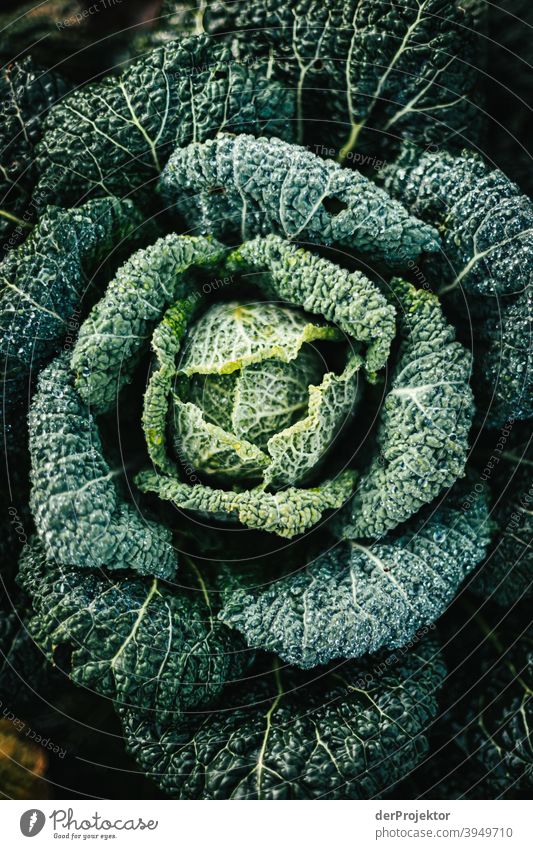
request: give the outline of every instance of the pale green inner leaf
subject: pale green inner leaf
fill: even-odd
[[[229,374],[248,365],[274,358],[287,363],[295,358],[304,343],[320,340],[343,341],[343,334],[331,326],[310,323],[304,314],[290,308],[268,303],[253,303],[245,304],[233,302],[215,304],[196,323],[189,337],[179,364],[179,371],[184,375],[203,374]]]

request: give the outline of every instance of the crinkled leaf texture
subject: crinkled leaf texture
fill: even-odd
[[[342,145],[346,155],[359,147],[389,146],[399,137],[415,140],[421,144],[463,145],[465,137],[475,144],[480,132],[478,72],[480,64],[474,19],[467,5],[459,0],[345,0],[255,0],[233,0],[229,3],[206,4],[199,11],[202,29],[226,40],[241,57],[271,55],[273,74],[295,88],[300,134],[307,142],[316,142],[317,131],[327,151],[334,145]],[[174,25],[188,29],[199,24],[184,7],[194,5],[170,3],[175,14]]]
[[[133,246],[137,246],[145,234],[141,215],[131,202],[112,199],[103,199],[89,202],[80,208],[71,210],[49,207],[23,245],[9,253],[0,266],[0,352],[2,375],[3,400],[0,419],[10,439],[12,432],[20,429],[20,416],[24,409],[31,378],[59,349],[63,339],[69,336],[71,345],[81,315],[83,299],[99,267],[125,239]]]
[[[18,62],[11,62],[4,66],[0,74],[0,238],[4,250],[11,249],[22,241],[31,228],[33,214],[29,214],[26,209],[36,176],[34,164],[34,148],[41,136],[43,122],[48,109],[52,106],[68,91],[69,85],[55,73],[36,67],[29,56]]]
[[[349,352],[345,366],[339,374],[324,371],[318,352],[312,346],[313,341],[337,341],[344,338],[333,326],[312,322],[302,312],[263,301],[216,303],[191,327],[183,354],[180,359],[178,374],[191,376],[173,397],[173,431],[176,456],[204,474],[214,474],[228,480],[258,480],[275,487],[299,484],[324,460],[341,428],[350,418],[359,394],[358,373],[363,359],[357,354]],[[260,418],[271,398],[273,410],[289,411],[298,405],[296,422],[291,415],[283,421],[272,421],[262,443],[248,433],[248,424]],[[225,411],[220,418],[210,401],[204,406],[204,392],[210,388],[218,392],[216,403]],[[304,366],[314,354],[318,368],[316,385]]]
[[[153,363],[143,402],[142,424],[149,456],[154,466],[171,475],[176,474],[176,464],[174,458],[168,453],[167,435],[169,396],[176,373],[176,358],[180,349],[188,324],[196,309],[203,301],[200,295],[200,299],[190,298],[175,301],[164,314],[162,319],[153,331],[151,345],[154,354]]]
[[[427,265],[434,280],[442,285],[441,292],[446,293],[461,286],[466,292],[479,295],[513,295],[524,291],[529,283],[529,271],[533,258],[533,202],[499,170],[491,168],[478,154],[465,150],[460,157],[444,152],[422,152],[414,146],[407,146],[395,162],[380,171],[380,180],[391,194],[399,198],[414,214],[438,227],[443,235],[443,252],[428,259]]]
[[[399,656],[377,656],[364,662],[347,662],[317,675],[305,674],[290,667],[261,670],[252,678],[226,691],[219,709],[199,718],[187,717],[175,724],[132,710],[121,711],[126,741],[142,769],[170,795],[182,799],[369,799],[389,789],[417,764],[427,750],[427,729],[437,712],[437,693],[444,680],[445,669],[435,641],[427,637]]]
[[[342,333],[322,322],[312,322],[301,312],[276,303],[254,300],[216,302],[197,321],[188,336],[187,343],[179,362],[179,373],[188,377],[195,375],[228,375],[270,359],[275,359],[284,364],[294,361],[305,344],[321,340],[342,341]],[[244,270],[248,271],[251,267],[246,263]]]
[[[21,557],[18,581],[30,598],[34,613],[27,623],[29,633],[51,662],[61,656],[64,669],[66,658],[70,678],[78,685],[115,700],[118,706],[145,710],[166,720],[179,722],[179,713],[201,707],[219,695],[225,682],[237,679],[250,662],[251,655],[240,639],[215,619],[201,575],[191,581],[189,590],[174,588],[156,578],[143,578],[126,574],[117,577],[61,565],[47,558],[42,544],[34,538],[24,549]]]
[[[146,469],[135,476],[135,483],[143,493],[156,493],[161,499],[170,501],[178,508],[199,513],[212,520],[237,521],[251,529],[260,530],[290,539],[301,534],[319,522],[326,511],[340,509],[346,502],[353,491],[356,473],[348,470],[311,488],[289,487],[274,493],[268,492],[262,487],[239,491],[218,489],[197,483],[186,483],[175,478]]]
[[[199,405],[193,404],[195,396],[185,392],[174,398],[175,451],[194,467],[208,473],[239,472],[276,486],[298,484],[324,457],[341,427],[348,420],[359,394],[357,373],[362,360],[354,351],[339,374],[327,373],[306,391],[307,414],[292,425],[281,428],[259,447],[251,443],[239,425],[248,421],[247,405],[253,408],[259,403],[251,398],[263,376],[266,391],[271,393],[273,358],[279,361],[278,370],[286,363],[297,364],[307,345],[315,340],[347,341],[347,345],[366,344],[364,364],[371,378],[385,365],[395,330],[394,310],[376,286],[361,274],[353,274],[278,237],[272,235],[247,242],[229,254],[221,273],[231,280],[237,275],[250,280],[270,299],[304,307],[307,311],[333,321],[338,327],[324,325],[276,303],[253,302],[238,305],[224,302],[210,308],[191,330],[177,371],[187,376],[213,375],[219,376],[201,384]],[[215,392],[215,384],[218,393],[214,402],[215,416],[204,410],[206,391]],[[225,420],[220,422],[218,410],[225,407],[229,410]],[[168,347],[173,342],[169,337],[164,361],[171,360]],[[161,365],[169,383],[171,376],[166,365]],[[147,394],[150,409],[160,404],[153,405],[150,390]],[[252,368],[262,363],[264,371]],[[150,427],[146,436],[152,441]]]
[[[362,474],[343,529],[344,536],[354,539],[363,537],[378,538],[412,516],[464,473],[468,452],[468,435],[474,413],[472,392],[469,386],[471,359],[465,348],[455,340],[455,329],[448,323],[436,295],[395,278],[390,285],[393,302],[397,308],[400,337],[400,346],[389,389],[378,416],[376,436],[376,450],[367,470]]]
[[[301,307],[310,313],[320,315],[332,323],[351,340],[361,342],[366,346],[365,363],[367,373],[371,374],[385,367],[395,332],[395,306],[388,302],[376,284],[359,271],[350,273],[340,266],[274,235],[268,235],[244,243],[229,254],[225,268],[230,274],[242,272],[249,275],[253,284],[259,287],[266,297],[279,298],[288,303]]]
[[[360,273],[351,273],[276,236],[271,235],[246,242],[229,254],[221,272],[232,280],[236,274],[251,280],[267,298],[294,305],[334,322],[336,328],[315,323],[276,304],[257,303],[234,310],[223,304],[213,307],[198,322],[181,358],[179,372],[188,375],[234,375],[230,394],[221,395],[222,385],[218,384],[217,410],[223,406],[222,397],[231,412],[223,428],[214,426],[186,396],[174,399],[176,452],[195,468],[220,473],[225,469],[238,469],[276,486],[297,484],[323,460],[341,426],[348,420],[359,395],[358,373],[361,357],[352,351],[341,374],[326,373],[308,392],[307,415],[291,426],[279,430],[260,449],[249,442],[238,428],[239,402],[246,404],[246,386],[251,381],[256,389],[262,373],[248,370],[249,366],[263,362],[266,387],[271,376],[268,358],[275,357],[284,362],[292,362],[306,342],[321,339],[342,340],[344,335],[349,346],[361,342],[366,346],[364,362],[370,378],[385,365],[395,331],[394,310],[376,286]],[[205,390],[212,384],[202,384],[202,404],[206,399]],[[165,365],[163,370],[169,386],[171,374]],[[154,405],[149,391],[150,410]],[[157,388],[162,382],[156,374]],[[160,444],[164,439],[161,427]],[[150,442],[151,427],[147,433]]]
[[[137,508],[119,498],[113,479],[115,475],[104,458],[98,429],[89,410],[75,390],[68,362],[68,353],[63,353],[41,372],[29,416],[32,490],[30,504],[37,531],[49,557],[64,564],[96,568],[122,569],[129,568],[140,573],[169,578],[175,574],[176,562],[171,533],[165,526],[144,518]]]
[[[122,387],[131,380],[140,356],[148,348],[151,332],[167,307],[190,296],[193,306],[198,297],[196,287],[186,274],[192,267],[201,265],[212,269],[221,261],[225,251],[222,245],[211,239],[185,236],[171,233],[150,246],[135,253],[119,268],[115,277],[109,282],[104,296],[93,309],[81,328],[72,354],[71,363],[78,392],[94,413],[101,414],[113,408]]]
[[[482,305],[479,316],[475,317],[477,339],[479,343],[479,352],[474,362],[474,378],[483,405],[482,410],[486,410],[485,421],[486,425],[493,428],[502,427],[509,421],[515,419],[528,420],[533,416],[533,287],[530,283],[520,296]]]
[[[361,174],[319,157],[305,149],[276,138],[256,138],[243,134],[236,136],[221,134],[216,138],[175,150],[160,179],[160,189],[166,201],[183,216],[190,231],[208,234],[227,240],[242,241],[255,236],[275,233],[289,239],[328,245],[333,244],[352,249],[395,266],[404,267],[425,251],[436,251],[439,247],[438,235],[433,228],[408,215],[405,209]]]
[[[196,140],[201,141],[220,131],[267,131],[290,136],[293,98],[281,85],[268,79],[266,62],[257,68],[234,60],[227,48],[212,42],[204,35],[171,43],[149,52],[127,67],[118,79],[112,76],[79,89],[50,112],[38,151],[37,163],[40,174],[36,197],[47,202],[77,203],[89,195],[131,196],[132,191],[148,199],[154,182],[174,147]]]
[[[530,277],[533,258],[533,202],[498,169],[492,169],[480,156],[467,151],[455,157],[447,153],[421,153],[415,148],[408,147],[394,164],[380,171],[380,182],[415,215],[439,228],[443,235],[443,253],[429,258],[423,270],[434,285],[440,288],[440,295],[450,295],[460,317],[467,310],[473,314],[479,348],[475,361],[476,385],[487,410],[487,423],[495,428],[503,425],[510,417],[524,419],[533,415],[533,291]]]
[[[395,330],[394,310],[377,287],[360,273],[350,273],[275,236],[254,240],[230,252],[214,239],[171,234],[133,255],[118,272],[82,327],[71,359],[77,390],[93,412],[104,413],[113,407],[123,385],[130,380],[150,338],[156,358],[145,396],[143,423],[150,458],[162,473],[144,472],[135,480],[143,491],[152,491],[181,508],[205,512],[218,519],[227,514],[249,526],[290,537],[303,532],[320,519],[324,511],[341,507],[353,490],[354,473],[346,473],[311,490],[290,489],[274,494],[257,489],[237,493],[208,487],[177,476],[179,469],[166,450],[167,411],[173,380],[178,370],[176,360],[189,319],[204,299],[203,288],[190,272],[195,270],[229,276],[248,275],[267,297],[283,300],[334,321],[338,329],[307,322],[302,331],[278,340],[270,353],[291,359],[303,343],[314,338],[343,338],[366,345],[365,364],[370,376],[385,365]],[[196,453],[218,450],[219,457],[246,469],[252,461],[264,468],[265,482],[294,484],[322,459],[339,428],[350,415],[358,393],[357,373],[361,359],[353,352],[340,375],[325,375],[319,386],[309,388],[308,416],[271,438],[268,456],[247,442],[210,425],[196,406],[176,400],[179,431],[175,450],[181,455],[185,436],[190,431]],[[215,365],[222,353],[202,344],[205,362],[188,366],[185,360],[180,365],[185,372],[228,371],[229,365]],[[232,369],[245,360],[231,349]],[[246,358],[251,364],[260,354]]]
[[[250,569],[244,586],[239,587],[239,573],[228,575],[229,566],[222,572],[221,581],[224,603],[218,618],[242,632],[249,646],[276,652],[286,662],[307,668],[341,657],[355,658],[382,649],[392,649],[407,644],[421,627],[433,624],[453,599],[462,581],[484,556],[489,540],[488,510],[485,498],[480,495],[466,512],[460,500],[467,493],[464,489],[454,493],[432,511],[428,511],[396,535],[388,535],[382,542],[365,545],[358,543],[341,543],[320,555],[310,563],[278,580],[272,580],[258,568],[255,580]]]

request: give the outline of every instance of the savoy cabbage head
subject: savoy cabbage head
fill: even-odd
[[[504,461],[520,465],[525,439],[497,444],[489,467],[483,454],[502,426],[525,428],[531,414],[531,264],[533,257],[533,205],[504,174],[462,145],[478,136],[470,4],[452,3],[448,21],[439,2],[333,2],[327,15],[321,3],[214,4],[200,16],[205,34],[160,41],[120,72],[71,92],[53,76],[36,79],[30,64],[17,67],[4,129],[9,133],[16,104],[27,132],[20,160],[6,170],[22,188],[19,196],[7,182],[3,227],[13,238],[0,265],[1,410],[10,492],[24,519],[16,590],[28,642],[77,686],[112,702],[129,752],[164,791],[180,798],[367,798],[386,795],[425,758],[447,672],[435,625],[467,586],[484,602],[499,590],[502,605],[515,603],[530,593],[530,490],[524,466],[517,472],[512,501],[506,495]],[[373,179],[353,167],[357,150],[387,154],[388,162]],[[0,615],[0,644],[24,644],[5,604]],[[336,157],[316,150],[330,121]],[[173,11],[189,29],[190,3]]]

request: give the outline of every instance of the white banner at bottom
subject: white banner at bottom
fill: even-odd
[[[526,801],[340,801],[223,802],[140,800],[40,800],[35,802],[8,801],[0,807],[2,845],[9,848],[28,845],[29,840],[35,838],[35,847],[59,846],[67,842],[87,845],[127,847],[147,846],[226,847],[233,849],[293,849],[321,849],[335,847],[354,849],[405,847],[412,849],[495,846],[507,849],[529,849],[533,846],[530,803]]]

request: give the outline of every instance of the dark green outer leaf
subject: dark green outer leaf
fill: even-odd
[[[121,711],[127,745],[143,769],[174,797],[184,799],[266,799],[371,798],[382,793],[416,765],[427,749],[426,729],[437,712],[436,694],[446,674],[435,641],[426,638],[401,656],[378,656],[365,663],[347,663],[317,676],[309,676],[290,668],[281,669],[274,664],[274,676],[264,672],[225,693],[221,709],[196,720],[186,718],[179,724],[162,722],[133,711]]]
[[[468,490],[462,487],[433,513],[427,513],[397,536],[389,535],[382,542],[367,546],[354,543],[338,545],[299,570],[273,582],[258,570],[256,580],[251,586],[235,589],[239,582],[238,574],[230,575],[230,583],[225,587],[228,576],[221,573],[224,603],[219,619],[242,632],[249,646],[276,652],[287,662],[306,668],[338,658],[354,658],[382,649],[392,649],[406,644],[422,626],[431,625],[446,609],[464,578],[484,556],[489,540],[490,529],[486,499],[479,495],[466,513],[460,502]]]
[[[469,384],[471,360],[465,348],[455,340],[455,331],[447,321],[436,295],[395,278],[390,285],[392,302],[396,305],[400,335],[400,346],[390,385],[378,418],[376,440],[378,449],[361,478],[351,506],[350,519],[345,522],[344,535],[348,538],[378,538],[409,518],[463,475],[468,454],[468,436],[474,412],[472,393]]]
[[[160,185],[163,197],[183,215],[190,230],[240,242],[255,236],[275,233],[289,239],[328,245],[341,245],[393,265],[404,266],[423,252],[439,250],[438,234],[432,228],[409,216],[403,208],[359,173],[322,159],[304,148],[273,138],[257,138],[242,134],[237,137],[221,134],[217,138],[176,150],[162,174]]]
[[[112,479],[115,475],[104,458],[98,429],[90,412],[75,391],[66,353],[55,359],[39,376],[37,391],[32,403],[29,416],[32,490],[30,504],[37,531],[49,556],[64,564],[96,568],[106,566],[110,569],[130,568],[139,573],[169,578],[174,575],[177,566],[170,532],[167,528],[143,517],[134,506],[120,499]]]
[[[502,299],[482,305],[479,317],[475,318],[480,349],[474,364],[474,384],[478,389],[482,403],[478,405],[486,416],[486,426],[494,428],[504,426],[509,419],[530,419],[533,415],[533,286],[529,285],[525,291],[516,298]]]
[[[18,581],[30,597],[35,615],[28,621],[28,630],[51,662],[60,656],[69,658],[69,675],[75,683],[115,700],[120,705],[157,713],[161,718],[178,722],[177,715],[183,710],[193,710],[219,695],[224,682],[237,678],[250,662],[250,654],[240,640],[214,618],[201,577],[186,592],[155,579],[145,579],[128,575],[111,577],[106,574],[84,571],[47,560],[42,545],[35,539],[23,550]]]
[[[477,154],[466,150],[458,157],[444,152],[430,153],[409,145],[392,165],[381,170],[379,180],[392,195],[400,200],[415,215],[439,228],[443,238],[443,253],[430,258],[426,266],[431,278],[443,293],[459,288],[476,295],[508,295],[522,293],[528,286],[533,254],[533,202],[498,169],[493,169]]]
[[[34,147],[41,137],[43,124],[47,111],[68,91],[69,85],[56,74],[36,67],[30,58],[26,57],[21,62],[13,62],[5,66],[0,73],[0,241],[4,241],[3,249],[8,250],[22,242],[31,228],[34,210],[25,210],[36,178],[34,164]]]
[[[239,0],[228,3],[207,4],[193,17],[184,7],[198,4],[167,3],[163,11],[174,13],[173,26],[216,33],[244,58],[272,55],[273,74],[289,83],[296,91],[300,134],[308,141],[317,141],[317,130],[327,147],[342,145],[347,152],[359,146],[389,146],[397,137],[411,139],[423,144],[463,145],[465,137],[475,144],[482,125],[476,103],[479,99],[478,68],[480,64],[478,31],[464,3],[457,0],[341,0],[255,0]]]
[[[381,171],[380,180],[390,192],[425,221],[439,227],[443,235],[444,250],[442,256],[429,259],[424,269],[428,279],[440,289],[440,294],[451,294],[461,316],[466,312],[462,293],[466,294],[468,311],[473,312],[481,345],[475,365],[477,390],[488,411],[488,425],[495,427],[504,424],[509,417],[527,418],[533,415],[533,296],[530,277],[533,260],[533,203],[499,170],[490,168],[480,157],[467,151],[457,158],[445,153],[420,153],[414,148],[407,148],[395,164]]]
[[[3,428],[16,431],[20,426],[19,420],[29,389],[30,379],[59,348],[62,340],[68,336],[72,345],[81,313],[83,301],[92,276],[107,257],[125,239],[137,246],[143,234],[142,217],[131,202],[107,199],[92,201],[75,211],[49,207],[34,230],[23,245],[9,253],[0,266],[0,354],[3,400],[0,416]]]
[[[60,200],[66,204],[77,203],[90,195],[128,195],[137,190],[148,197],[152,190],[150,184],[159,174],[172,150],[177,146],[204,139],[222,130],[259,132],[266,130],[279,134],[290,133],[290,118],[293,108],[291,95],[278,84],[267,79],[266,68],[255,68],[235,61],[227,49],[202,36],[175,42],[150,52],[129,66],[119,79],[112,77],[82,88],[50,112],[45,133],[38,150],[38,168],[41,176],[37,190],[39,201]]]

